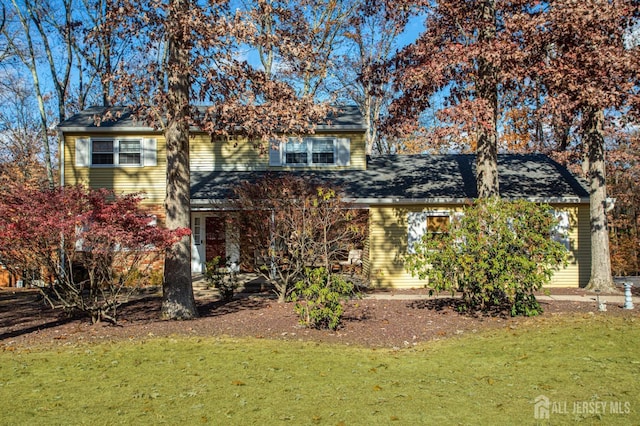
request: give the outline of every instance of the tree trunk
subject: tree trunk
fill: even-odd
[[[490,122],[479,124],[479,134],[477,150],[477,161],[476,168],[478,197],[485,198],[499,196],[499,188],[497,164],[497,117],[498,101],[495,65],[488,59],[481,56],[478,61],[478,98],[485,100]],[[481,20],[484,24],[479,37],[480,42],[490,43],[496,38],[496,23],[495,0],[486,0],[480,6]]]
[[[603,130],[604,112],[597,108],[587,107],[584,111],[583,133],[588,159],[588,178],[590,189],[590,224],[591,246],[591,276],[587,289],[592,290],[610,291],[615,289],[612,278],[610,258],[609,240],[606,211],[606,201],[607,197],[606,188],[605,153]]]
[[[19,5],[15,0],[13,0],[14,10],[23,28],[26,42],[26,52],[21,53],[22,46],[17,46],[13,38],[6,34],[12,49],[17,53],[21,60],[31,73],[34,86],[35,95],[38,103],[38,107],[40,118],[40,131],[42,139],[44,151],[44,159],[47,178],[50,189],[55,188],[55,180],[53,174],[53,168],[51,160],[51,153],[48,136],[48,122],[45,105],[44,96],[41,89],[38,71],[38,65],[36,51],[33,42],[28,16],[23,15]]]
[[[169,229],[190,228],[190,176],[189,153],[189,76],[187,71],[190,52],[189,34],[178,30],[188,23],[189,0],[172,0],[168,19],[173,20],[173,28],[168,33],[168,91],[169,109],[168,120],[165,130],[167,165],[165,210],[166,218],[166,225]],[[191,277],[191,248],[190,237],[186,236],[166,251],[164,270],[162,315],[163,319],[191,319],[198,316],[194,298]]]

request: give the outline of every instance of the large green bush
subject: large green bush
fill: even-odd
[[[428,287],[435,291],[462,291],[462,309],[477,310],[508,310],[511,315],[535,315],[543,311],[533,295],[551,278],[553,271],[566,264],[568,252],[565,246],[552,238],[557,222],[549,206],[523,201],[506,201],[494,198],[477,200],[474,204],[464,209],[463,214],[455,217],[447,233],[437,234],[437,238],[426,236],[413,246],[413,252],[405,256],[405,268],[414,275],[428,280]]]

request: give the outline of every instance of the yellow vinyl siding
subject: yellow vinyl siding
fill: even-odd
[[[268,152],[269,148],[267,142],[263,142],[262,148],[258,142],[255,143],[244,138],[216,138],[212,139],[209,135],[203,134],[199,134],[191,138],[190,145],[190,159],[191,171],[242,171],[265,170],[268,164]]]
[[[291,169],[300,170],[300,168],[269,167],[269,152],[270,146],[268,141],[250,141],[245,138],[211,138],[205,134],[197,134],[191,138],[190,145],[191,171],[263,171],[269,169],[280,170]],[[331,166],[316,167],[320,169],[336,168],[366,170],[366,155],[364,135],[362,132],[354,133],[318,133],[314,136],[325,137],[350,138],[350,165],[341,167]]]
[[[164,138],[152,134],[136,135],[92,134],[90,135],[66,135],[64,147],[64,185],[82,184],[94,188],[104,188],[113,190],[119,194],[124,194],[138,192],[144,192],[145,199],[142,204],[160,204],[164,202],[166,187],[166,159]],[[146,138],[155,138],[157,142],[157,166],[107,167],[84,167],[76,166],[76,139],[105,137],[110,138],[116,137],[120,138],[128,136]]]
[[[369,274],[372,287],[385,288],[401,288],[422,287],[426,285],[426,281],[420,280],[405,271],[402,256],[407,253],[408,233],[407,215],[411,212],[432,211],[454,211],[460,207],[442,205],[424,208],[417,206],[405,206],[400,205],[392,207],[386,207],[370,206]]]
[[[591,260],[590,245],[589,212],[589,204],[583,205],[558,205],[553,207],[559,210],[565,210],[569,212],[570,226],[569,234],[570,248],[570,253],[567,267],[555,272],[549,285],[551,287],[585,287],[589,282]]]
[[[421,208],[417,206],[399,206],[389,207],[370,206],[370,216],[368,273],[370,277],[372,287],[383,288],[414,288],[423,287],[428,283],[415,277],[405,271],[401,258],[407,251],[408,230],[407,217],[408,212],[437,211],[453,211],[460,210],[460,206],[443,205]],[[584,287],[588,282],[590,270],[589,210],[588,205],[566,205],[562,206],[553,206],[559,209],[567,209],[570,213],[570,230],[569,235],[571,246],[571,252],[568,266],[554,274],[549,286],[566,287]]]
[[[366,149],[365,134],[361,132],[352,134],[344,135],[335,135],[338,137],[347,137],[351,140],[350,144],[351,156],[350,168],[352,169],[363,170],[367,168],[366,159]]]

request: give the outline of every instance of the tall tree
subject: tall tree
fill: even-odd
[[[638,190],[638,182],[640,182],[640,131],[625,129],[621,125],[612,137],[614,146],[608,151],[607,164],[607,185],[608,193],[616,199],[615,206],[611,214],[610,229],[612,270],[615,275],[635,275],[640,274],[640,194]]]
[[[114,96],[117,103],[129,105],[138,117],[154,127],[163,129],[166,141],[167,163],[167,180],[165,205],[166,225],[170,230],[190,226],[190,213],[189,128],[193,125],[213,135],[243,134],[249,138],[266,140],[280,133],[296,133],[312,131],[312,124],[327,115],[327,106],[316,106],[311,95],[297,97],[295,88],[241,59],[248,43],[255,45],[256,26],[238,10],[232,11],[227,0],[210,0],[206,5],[189,0],[169,0],[150,3],[142,0],[117,0],[108,14],[108,21],[119,37],[131,37],[138,51],[131,61],[122,62],[112,75]],[[185,238],[166,252],[162,316],[173,319],[188,319],[197,316],[191,282],[189,237]],[[294,25],[297,17],[293,15],[286,25]],[[297,51],[303,57],[304,49],[301,45]],[[208,106],[196,108],[204,102]]]
[[[40,137],[43,144],[44,152],[44,157],[49,185],[53,188],[54,184],[54,180],[51,149],[48,136],[49,126],[49,122],[46,109],[45,92],[41,78],[39,50],[37,45],[36,30],[34,30],[32,19],[32,4],[28,1],[24,3],[17,0],[11,0],[12,7],[11,16],[15,18],[17,25],[3,27],[3,34],[8,42],[8,46],[26,68],[32,79],[35,96],[37,100],[40,117]]]
[[[390,107],[391,120],[387,125],[397,133],[408,134],[417,130],[421,113],[427,109],[434,94],[445,98],[444,107],[438,111],[438,118],[443,123],[449,123],[448,131],[457,137],[474,141],[477,158],[477,189],[479,197],[491,197],[499,194],[497,167],[497,146],[500,91],[508,89],[513,78],[511,70],[520,57],[510,21],[512,15],[520,11],[524,2],[491,0],[474,1],[464,0],[439,0],[429,3],[426,9],[418,9],[426,15],[425,30],[415,42],[401,51],[393,62],[396,74],[395,83],[399,94]],[[424,2],[400,2],[393,5],[401,9]]]
[[[183,65],[189,63],[193,40],[189,32],[190,0],[172,0],[168,10],[167,53],[167,124],[165,129],[167,161],[167,181],[165,205],[166,224],[169,229],[190,228],[190,178],[189,155],[189,126],[190,76],[189,69]],[[179,242],[165,251],[165,275],[163,283],[163,294],[162,315],[166,318],[189,318],[197,315],[191,283],[190,252],[190,236],[184,236]]]
[[[77,100],[78,109],[83,110],[95,96],[96,102],[109,107],[113,93],[112,86],[112,81],[109,77],[122,61],[128,59],[126,54],[131,53],[130,38],[126,36],[118,37],[117,32],[118,28],[113,27],[108,19],[109,14],[117,4],[114,0],[76,0],[75,15],[82,24],[74,27],[73,36],[73,46],[76,57],[76,66],[78,67]]]
[[[608,227],[606,214],[607,206],[605,142],[604,128],[607,111],[625,112],[628,117],[636,116],[639,103],[638,78],[640,74],[640,48],[637,43],[628,43],[630,31],[640,13],[640,6],[636,0],[591,0],[584,2],[569,0],[557,0],[540,5],[531,13],[528,42],[537,59],[529,72],[546,86],[548,105],[554,109],[560,117],[573,116],[579,119],[579,130],[583,145],[584,165],[590,189],[591,239],[592,261],[590,289],[608,290],[612,288]]]
[[[245,5],[246,11],[245,17],[253,30],[249,43],[256,48],[261,65],[267,75],[277,75],[282,79],[291,83],[297,89],[298,95],[329,98],[333,95],[326,85],[330,73],[335,69],[338,53],[343,44],[350,19],[353,15],[359,2],[344,0],[259,0]]]
[[[346,51],[339,59],[335,72],[338,83],[336,91],[344,98],[358,105],[367,128],[366,139],[366,152],[369,156],[374,153],[383,154],[397,151],[396,147],[389,143],[387,139],[380,135],[381,120],[392,97],[391,76],[385,64],[390,58],[398,42],[398,37],[402,29],[402,25],[407,17],[406,13],[389,15],[384,3],[361,1],[349,20],[350,26],[346,35],[347,40]]]
[[[0,192],[5,190],[5,186],[10,183],[15,183],[30,187],[45,187],[47,183],[47,176],[44,165],[41,160],[43,151],[40,128],[40,122],[31,86],[22,79],[15,76],[7,75],[4,80],[5,86],[0,92],[0,104],[4,106],[0,110]]]

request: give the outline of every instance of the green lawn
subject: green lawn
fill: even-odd
[[[640,424],[640,320],[585,315],[561,319],[540,319],[528,322],[529,326],[461,337],[398,351],[252,339],[178,338],[60,347],[42,350],[6,350],[0,354],[0,424],[83,424],[94,425],[129,424],[316,424],[339,425],[411,424],[565,424],[581,420],[585,424]],[[534,400],[542,394],[549,399],[550,420],[539,421],[534,418]]]

